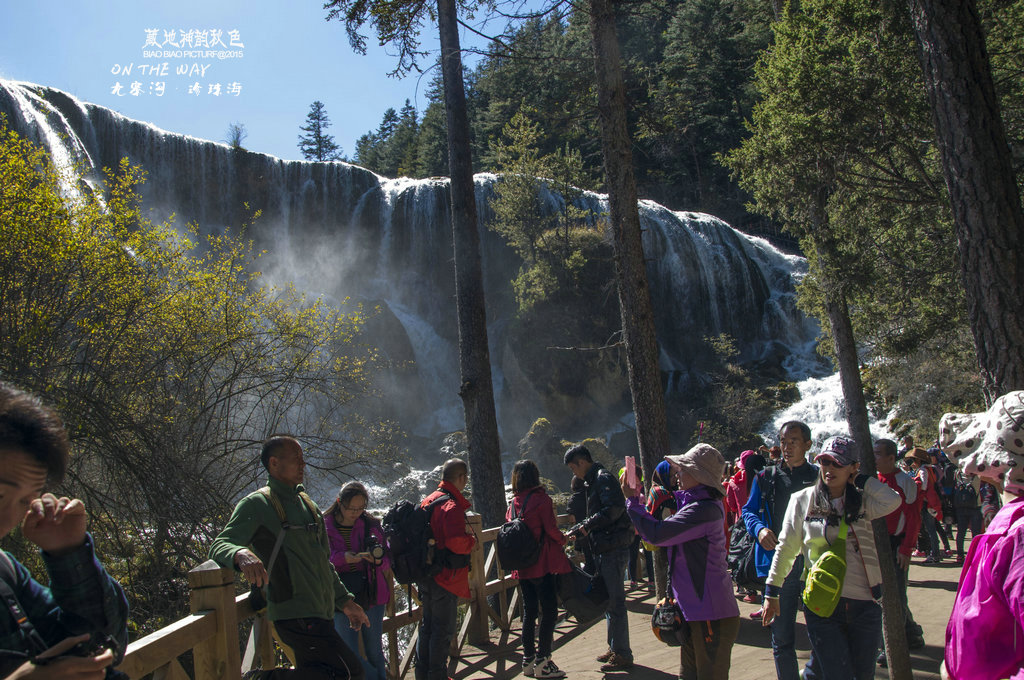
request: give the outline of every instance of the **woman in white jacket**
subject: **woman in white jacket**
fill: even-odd
[[[793,494],[786,511],[783,527],[768,576],[762,614],[762,624],[768,626],[779,612],[778,593],[797,556],[804,554],[805,578],[809,567],[835,542],[839,533],[840,518],[844,517],[849,528],[846,543],[847,566],[839,603],[831,617],[822,617],[805,610],[806,626],[814,657],[820,662],[823,675],[827,680],[864,680],[873,678],[878,644],[881,634],[881,608],[877,601],[881,595],[881,573],[870,524],[873,519],[884,517],[899,507],[901,500],[897,493],[876,478],[858,474],[858,465],[852,439],[834,436],[825,442],[815,461],[820,467],[820,475],[816,484]]]

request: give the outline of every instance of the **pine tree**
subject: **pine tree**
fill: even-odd
[[[305,159],[321,162],[341,160],[342,156],[341,146],[334,142],[333,136],[326,134],[325,130],[330,124],[324,105],[319,101],[314,101],[307,116],[306,125],[299,128],[307,134],[299,135],[299,148]]]

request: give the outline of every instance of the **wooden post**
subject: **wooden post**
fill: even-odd
[[[489,643],[489,629],[487,597],[487,576],[485,572],[484,546],[480,538],[482,534],[482,518],[480,514],[473,512],[467,512],[467,521],[476,536],[477,540],[470,557],[470,563],[469,582],[471,593],[469,612],[471,619],[469,627],[469,639],[470,643],[477,646]]]
[[[238,635],[238,624],[234,588],[234,570],[222,568],[211,559],[189,571],[188,579],[191,591],[190,602],[191,611],[194,615],[207,610],[215,610],[217,618],[216,634],[194,647],[194,670],[196,680],[241,680],[241,662]]]

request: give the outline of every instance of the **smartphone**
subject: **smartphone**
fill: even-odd
[[[636,462],[634,456],[625,456],[626,480],[627,485],[630,489],[637,490],[639,489],[636,467]]]

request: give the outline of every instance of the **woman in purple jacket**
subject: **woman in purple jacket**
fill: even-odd
[[[643,498],[623,483],[628,515],[642,538],[649,543],[669,548],[671,589],[686,621],[680,634],[681,662],[679,677],[683,680],[723,680],[728,678],[731,650],[739,630],[739,609],[732,592],[732,582],[726,565],[727,545],[723,525],[725,512],[722,500],[726,492],[721,483],[725,462],[720,452],[706,444],[699,444],[682,455],[666,456],[673,478],[678,480],[677,500],[679,511],[661,522],[647,512]]]
[[[365,654],[362,658],[366,680],[387,680],[387,668],[382,641],[385,606],[390,598],[391,574],[386,542],[379,520],[367,513],[368,493],[364,485],[351,480],[342,487],[335,502],[324,516],[330,548],[330,560],[342,581],[354,596],[357,603],[364,608],[371,625],[362,631]],[[346,616],[341,612],[335,612],[335,629],[352,651],[358,653],[360,631],[352,629]]]

